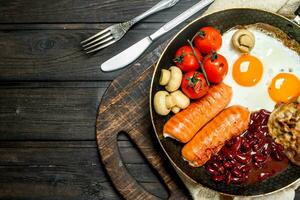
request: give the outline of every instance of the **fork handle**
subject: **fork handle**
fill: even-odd
[[[180,1],[178,0],[163,0],[161,1],[145,12],[131,20],[130,21],[132,25],[149,16],[155,13],[168,8],[172,7]]]

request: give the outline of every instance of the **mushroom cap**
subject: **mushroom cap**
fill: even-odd
[[[170,95],[169,94],[167,91],[159,91],[155,94],[153,104],[154,104],[154,108],[157,114],[164,116],[168,115],[169,114],[171,110],[167,108],[166,101],[166,97]]]
[[[184,94],[179,90],[176,91],[172,93],[171,94],[172,98],[178,108],[179,107],[180,109],[184,109],[187,108],[190,104],[190,99]]]
[[[163,69],[162,68],[159,82],[159,84],[163,86],[167,85],[170,80],[171,74],[171,72],[169,70]]]
[[[175,66],[173,66],[169,68],[170,72],[171,72],[171,76],[169,81],[165,88],[166,88],[167,91],[172,92],[178,90],[180,87],[182,79],[182,73],[181,69]]]
[[[244,53],[249,53],[253,48],[255,44],[255,38],[254,34],[246,29],[238,29],[240,30],[236,31],[232,37],[232,43],[235,48],[240,51]]]

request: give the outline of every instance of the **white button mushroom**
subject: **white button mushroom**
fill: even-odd
[[[241,29],[237,31],[236,31],[232,37],[232,43],[235,48],[240,51],[244,53],[249,53],[253,48],[255,44],[255,38],[254,34],[249,31],[246,29]]]
[[[167,91],[160,91],[156,93],[154,97],[154,108],[157,114],[164,116],[169,114],[170,112],[170,108],[168,108],[166,102],[167,102],[166,97],[170,95],[169,94]]]
[[[190,99],[180,91],[178,90],[170,94],[166,91],[159,91],[155,94],[154,99],[154,108],[157,113],[158,114],[164,116],[169,114],[172,109],[172,112],[177,113],[182,109],[184,109],[188,107],[190,103]]]
[[[171,94],[172,99],[176,106],[180,108],[180,109],[184,109],[188,107],[190,104],[190,99],[184,94],[179,90],[176,91],[172,93]]]
[[[171,73],[169,70],[163,69],[161,71],[160,81],[159,79],[159,84],[163,86],[167,85],[170,79]]]
[[[170,92],[172,92],[178,90],[181,84],[182,78],[182,73],[181,69],[175,66],[173,66],[168,69],[170,70],[162,69],[161,71],[160,82],[159,80],[160,85],[161,85],[165,86],[166,90]]]
[[[172,108],[172,112],[176,114],[176,113],[180,112],[181,109],[179,107],[175,106]]]

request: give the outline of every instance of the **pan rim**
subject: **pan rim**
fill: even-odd
[[[151,121],[155,134],[155,136],[157,139],[161,148],[165,154],[175,170],[179,171],[184,177],[190,181],[195,184],[198,184],[205,188],[219,193],[220,194],[227,196],[234,197],[260,197],[276,193],[277,192],[281,191],[293,185],[297,182],[300,181],[300,178],[299,178],[293,182],[279,189],[267,193],[255,195],[235,195],[223,192],[217,191],[202,184],[196,181],[185,173],[171,158],[161,142],[157,132],[153,117],[153,114],[152,109],[153,111],[152,102],[152,97],[153,87],[155,75],[157,71],[162,58],[167,50],[171,44],[178,36],[180,34],[193,24],[197,22],[199,20],[205,17],[219,13],[224,12],[238,10],[250,10],[269,13],[270,14],[275,15],[293,24],[300,29],[300,24],[298,24],[292,20],[288,18],[277,13],[272,12],[260,9],[252,8],[230,8],[232,9],[227,9],[214,12],[208,14],[202,15],[190,22],[176,33],[171,39],[166,46],[159,57],[158,61],[156,62],[154,70],[152,75],[149,96],[149,105]]]

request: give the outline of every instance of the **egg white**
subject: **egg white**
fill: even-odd
[[[263,64],[264,71],[263,72],[262,79],[255,85],[251,87],[246,87],[238,85],[232,77],[232,70],[234,62],[242,55],[240,52],[233,48],[231,41],[232,36],[236,31],[236,29],[229,30],[222,35],[223,43],[219,53],[224,56],[225,56],[228,62],[228,74],[225,79],[224,82],[232,87],[233,91],[233,96],[230,105],[238,104],[249,108],[250,111],[255,111],[261,109],[272,111],[275,105],[275,103],[270,97],[268,93],[268,88],[273,78],[279,73],[285,72],[286,73],[291,73],[295,75],[299,78],[300,76],[300,56],[294,51],[285,46],[282,42],[251,26],[248,30],[254,34],[256,42],[255,45],[250,54],[258,58]]]

